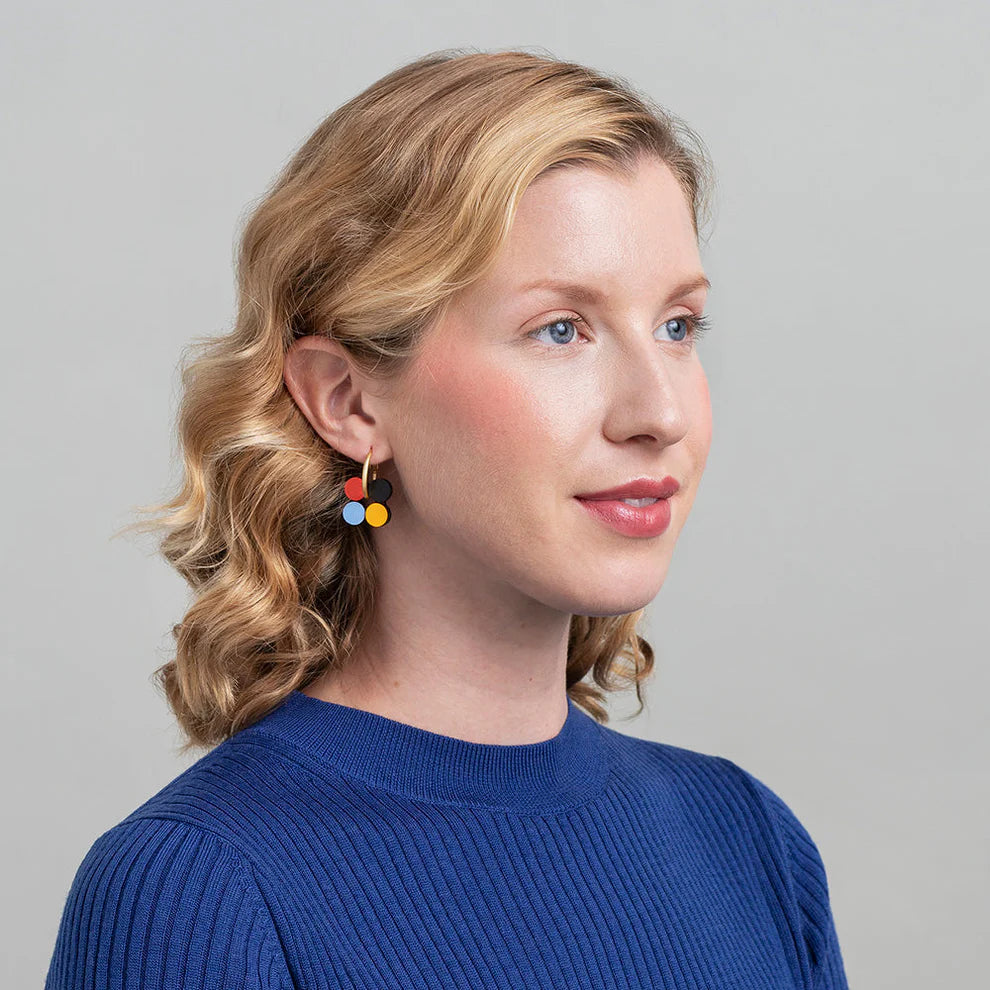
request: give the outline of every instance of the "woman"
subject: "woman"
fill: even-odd
[[[606,725],[605,693],[644,681],[654,658],[636,623],[659,590],[700,481],[711,439],[711,405],[697,347],[708,284],[698,253],[699,219],[712,183],[708,158],[692,131],[617,78],[536,54],[442,52],[397,69],[330,115],[297,152],[245,226],[239,259],[239,321],[185,370],[180,426],[187,476],[167,510],[162,552],[197,591],[159,680],[191,747],[215,747],[91,846],[71,886],[48,975],[47,987],[506,987],[845,988],[823,863],[809,834],[773,790],[727,759],[624,735]]]

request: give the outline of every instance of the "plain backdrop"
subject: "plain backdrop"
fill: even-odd
[[[718,181],[714,220],[701,256],[711,280],[711,332],[699,346],[713,396],[714,436],[706,474],[645,629],[658,654],[645,713],[627,722],[635,697],[613,699],[611,725],[623,732],[728,757],[761,778],[788,802],[821,849],[850,986],[875,990],[982,986],[990,909],[988,855],[987,423],[988,321],[984,314],[988,213],[988,7],[981,2],[687,3],[414,4],[118,2],[7,4],[0,33],[3,92],[3,710],[3,985],[41,986],[72,876],[92,842],[193,761],[175,756],[178,732],[151,680],[188,601],[186,587],[144,537],[109,539],[143,505],[169,495],[180,477],[173,430],[181,349],[194,338],[229,330],[234,314],[233,254],[239,224],[285,161],[326,114],[393,68],[436,48],[536,48],[623,76],[697,129],[713,155]]]

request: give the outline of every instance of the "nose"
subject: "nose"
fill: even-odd
[[[689,366],[684,358],[671,354],[647,330],[628,335],[617,346],[604,386],[607,392],[605,432],[617,443],[632,437],[650,437],[663,446],[675,443],[685,435],[689,427],[685,390]]]

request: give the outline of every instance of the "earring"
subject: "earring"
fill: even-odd
[[[342,515],[345,521],[352,525],[358,525],[363,521],[374,527],[384,526],[391,519],[391,512],[385,503],[392,493],[392,486],[388,480],[377,478],[377,470],[374,469],[370,486],[368,480],[368,475],[373,446],[365,458],[361,476],[354,476],[348,479],[344,487],[344,491],[349,501],[343,507]],[[362,504],[362,499],[373,499],[367,506]]]

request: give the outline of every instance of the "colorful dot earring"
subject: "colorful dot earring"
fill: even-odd
[[[345,521],[352,525],[358,525],[362,522],[367,522],[370,526],[379,527],[385,525],[391,517],[391,512],[385,503],[392,493],[392,486],[388,480],[377,478],[377,470],[373,469],[372,482],[368,484],[368,475],[373,446],[365,458],[361,475],[349,478],[345,484],[344,490],[349,500],[343,508],[342,515]],[[366,499],[373,500],[366,506],[361,502]]]

